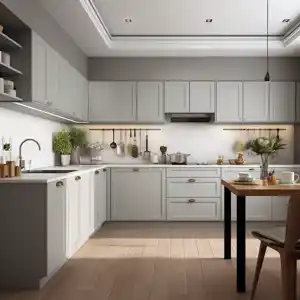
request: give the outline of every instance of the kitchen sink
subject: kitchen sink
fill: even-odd
[[[47,174],[64,173],[68,173],[77,171],[79,170],[58,170],[60,169],[54,170],[48,169],[46,170],[30,170],[24,171],[21,173],[40,174]]]

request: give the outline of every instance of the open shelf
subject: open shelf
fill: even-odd
[[[0,62],[0,75],[6,76],[21,75],[22,75],[22,72],[16,69],[9,65],[3,64],[5,63]]]
[[[11,38],[7,36],[7,35],[2,32],[0,32],[0,50],[7,50],[22,49],[22,46]]]
[[[1,93],[0,91],[0,102],[20,102],[24,101],[22,99],[18,97],[14,97],[9,95],[5,93]]]

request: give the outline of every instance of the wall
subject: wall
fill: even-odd
[[[9,9],[20,19],[39,35],[53,48],[63,56],[66,60],[86,77],[87,77],[87,59],[85,55],[72,40],[70,36],[62,30],[62,29],[44,8],[35,0],[0,0]]]
[[[150,151],[159,153],[159,148],[162,144],[168,147],[168,153],[173,153],[178,151],[191,154],[189,160],[192,162],[214,162],[219,155],[224,155],[225,160],[234,158],[236,154],[233,148],[235,142],[239,140],[243,141],[260,136],[268,136],[270,132],[248,131],[223,131],[224,128],[275,128],[279,127],[287,130],[279,134],[287,145],[286,149],[280,151],[279,155],[272,160],[272,163],[291,164],[294,162],[294,127],[291,125],[266,125],[244,126],[233,125],[229,126],[224,125],[198,124],[173,124],[175,123],[162,126],[143,126],[142,128],[160,128],[162,131],[149,131],[149,145]],[[116,156],[114,151],[110,149],[109,145],[112,141],[112,132],[105,130],[104,139],[105,149],[103,153],[103,160],[107,162],[126,162],[139,161],[139,159],[134,159],[130,157],[120,158]],[[90,129],[100,129],[96,131],[89,131],[89,139],[91,143],[99,142],[103,143],[102,128],[120,128],[120,125],[107,125],[103,126],[97,125],[89,126],[87,125],[83,128]],[[250,163],[259,163],[259,157],[245,154],[245,159]],[[145,131],[142,134],[142,151],[145,151]],[[117,130],[115,136],[117,143],[120,139],[120,132]],[[123,135],[122,140],[128,142],[129,132],[127,132],[127,137]],[[140,147],[139,131],[137,137],[137,143]],[[140,128],[136,126],[128,126],[125,128]]]
[[[89,76],[89,80],[263,80],[266,73],[266,58],[89,58],[88,64]],[[300,80],[300,59],[286,58],[270,58],[270,72],[272,80]]]
[[[23,146],[23,151],[22,156],[28,163],[28,160],[32,160],[32,168],[35,168],[54,165],[54,156],[52,152],[52,134],[60,130],[63,126],[59,123],[50,121],[20,113],[11,110],[0,108],[0,140],[3,136],[7,141],[11,136],[12,140],[12,145],[13,159],[18,158],[19,144],[26,138],[35,138],[40,144],[43,151],[39,152],[36,143],[29,142]]]

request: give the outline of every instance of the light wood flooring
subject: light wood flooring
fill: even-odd
[[[226,300],[249,299],[251,286],[259,243],[249,233],[250,229],[266,227],[275,225],[268,223],[250,223],[247,227],[247,294],[236,294],[235,263],[234,258],[230,261],[223,260],[223,223],[194,222],[188,223],[123,223],[106,223],[103,228],[93,236],[41,291],[13,292],[0,293],[0,300],[195,300],[210,300],[219,299]],[[268,298],[274,300],[280,299],[280,265],[277,253],[269,250],[263,269],[257,292],[256,300]],[[233,258],[235,256],[235,239],[232,244]],[[235,236],[235,229],[233,225],[233,240]]]

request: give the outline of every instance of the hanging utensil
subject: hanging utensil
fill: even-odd
[[[116,154],[119,156],[124,156],[125,145],[124,144],[122,140],[122,132],[120,129],[120,140],[118,144],[117,143]]]
[[[105,135],[105,131],[103,128],[102,131],[102,147],[104,150],[105,146],[105,136],[104,133]]]
[[[115,142],[115,129],[111,130],[113,131],[113,141],[110,145],[111,148],[114,149],[118,146],[117,145]]]
[[[139,140],[140,144],[139,148],[140,152],[139,151],[139,156],[142,156],[143,152],[142,154],[142,131],[143,130],[139,129]]]
[[[279,134],[280,130],[278,127],[276,130],[277,132],[277,136],[276,137],[279,141],[280,137]]]
[[[127,151],[129,155],[132,155],[132,130],[130,129],[129,141],[127,147]]]
[[[149,161],[150,159],[151,154],[148,148],[149,144],[149,140],[148,137],[149,139],[148,135],[148,131],[146,129],[146,140],[145,142],[146,146],[145,144],[146,149],[143,154],[143,159]]]
[[[131,154],[133,158],[137,158],[139,154],[139,150],[137,145],[136,136],[136,129],[134,129],[134,136],[133,143],[131,151]]]

